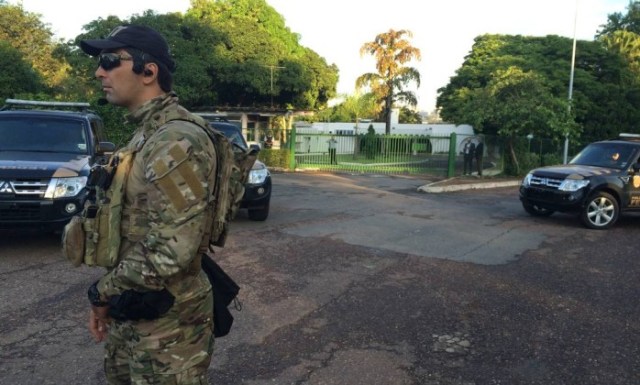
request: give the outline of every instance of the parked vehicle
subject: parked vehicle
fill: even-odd
[[[106,141],[103,131],[103,123],[100,117],[89,109],[89,103],[48,102],[7,99],[0,111],[0,228],[30,227],[56,231],[61,230],[70,219],[82,209],[88,193],[86,184],[92,165],[106,163],[109,154],[115,150],[115,144]]]
[[[615,224],[622,212],[640,211],[640,135],[621,134],[620,139],[601,141],[589,144],[566,165],[560,165],[537,168],[529,172],[523,180],[520,187],[520,197],[524,210],[534,216],[550,216],[556,211],[578,213],[582,222],[586,227],[594,229],[607,229]]]
[[[271,175],[267,167],[263,162],[256,160],[249,174],[240,208],[247,209],[249,219],[256,221],[265,221],[268,217],[270,208],[271,186],[272,186]],[[257,151],[261,150],[258,145],[248,145],[239,127],[229,122],[222,118],[203,115],[214,129],[222,132],[234,144],[244,149],[249,149],[251,148]]]

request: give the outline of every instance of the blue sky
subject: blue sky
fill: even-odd
[[[577,39],[592,40],[600,26],[606,23],[608,15],[615,12],[625,13],[630,0],[372,0],[267,0],[284,18],[291,31],[301,35],[301,44],[312,49],[325,58],[329,64],[336,64],[340,70],[339,94],[353,94],[355,79],[363,73],[376,71],[372,57],[360,58],[359,49],[366,42],[374,40],[375,36],[392,28],[409,30],[413,33],[412,44],[421,50],[423,60],[409,64],[418,69],[422,77],[421,87],[415,90],[421,110],[430,111],[434,108],[437,89],[446,85],[471,49],[474,37],[486,33],[538,36],[555,35],[573,38],[575,29]],[[42,14],[44,21],[58,37],[71,38],[80,33],[83,25],[98,18],[113,15],[125,18],[151,8],[159,13],[172,12],[184,12],[189,6],[189,0],[9,0],[13,4],[21,1],[26,11]],[[567,82],[570,72],[567,67]]]

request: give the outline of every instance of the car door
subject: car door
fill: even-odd
[[[628,175],[622,177],[628,181],[625,184],[625,194],[627,197],[628,206],[627,209],[632,210],[640,210],[640,164],[638,163],[640,159],[640,150],[635,150],[635,153],[632,158],[633,160],[628,169]]]

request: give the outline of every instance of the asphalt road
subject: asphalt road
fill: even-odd
[[[211,384],[393,384],[450,385],[519,384],[634,385],[640,383],[640,261],[637,250],[640,217],[624,217],[609,231],[586,230],[573,216],[557,214],[549,218],[530,218],[519,205],[516,187],[429,194],[417,190],[427,180],[382,176],[345,176],[275,173],[271,215],[266,222],[250,222],[243,213],[234,221],[227,247],[214,256],[241,286],[242,312],[234,311],[235,321],[231,334],[216,341],[216,353],[210,371]],[[101,273],[98,269],[73,268],[61,257],[58,237],[32,233],[0,232],[0,384],[104,384],[101,361],[103,347],[94,343],[86,330],[86,289]]]

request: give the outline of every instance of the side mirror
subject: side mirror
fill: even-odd
[[[99,143],[96,149],[96,153],[99,154],[111,153],[115,151],[116,147],[114,143],[110,142],[99,142]]]
[[[634,173],[638,173],[640,170],[640,162],[637,162],[633,164],[632,167]]]
[[[255,155],[259,153],[261,149],[259,145],[257,144],[251,144],[249,148],[249,154],[251,155]]]
[[[99,142],[95,149],[95,162],[100,165],[104,165],[108,164],[110,158],[116,148],[115,144],[108,142]]]

